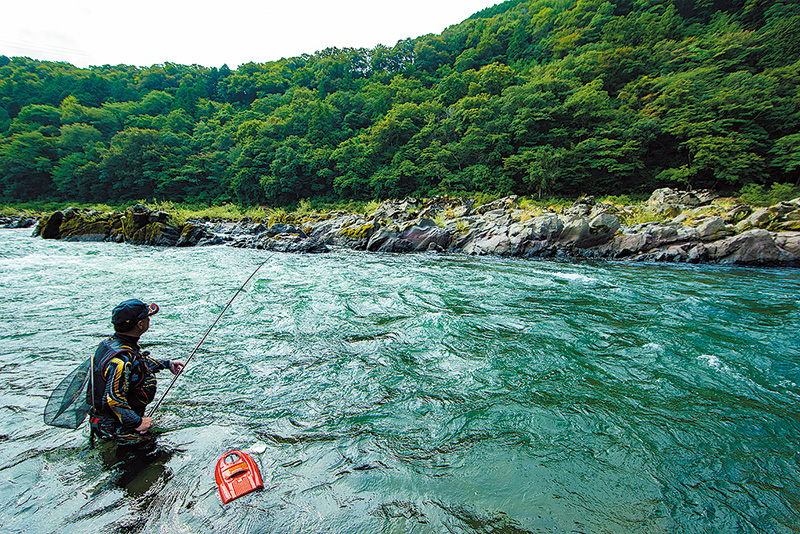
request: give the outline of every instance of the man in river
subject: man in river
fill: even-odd
[[[90,412],[91,435],[122,444],[133,444],[143,441],[152,423],[151,418],[144,416],[146,406],[155,398],[156,380],[154,373],[167,368],[175,375],[180,373],[185,364],[175,361],[153,359],[148,351],[142,352],[138,344],[139,338],[149,329],[151,316],[159,311],[157,304],[147,304],[137,299],[130,299],[119,304],[112,312],[112,321],[115,331],[114,335],[100,343],[92,360],[92,370],[90,386],[87,392],[87,402],[92,408]]]

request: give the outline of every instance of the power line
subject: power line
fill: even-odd
[[[60,57],[59,61],[74,61],[78,60],[88,64],[92,59],[92,55],[83,50],[55,44],[22,40],[16,40],[0,39],[0,47],[5,48],[10,48],[13,52],[6,55],[15,55],[27,56],[42,60],[49,60],[50,57],[55,56]]]

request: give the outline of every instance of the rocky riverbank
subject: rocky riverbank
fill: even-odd
[[[436,198],[427,200],[408,199],[385,202],[369,215],[338,211],[321,214],[287,214],[264,221],[229,221],[195,220],[176,224],[170,215],[138,205],[123,212],[104,213],[72,209],[54,212],[40,219],[33,234],[49,239],[117,241],[158,246],[201,246],[226,244],[232,246],[298,253],[320,253],[338,247],[375,252],[444,252],[522,257],[619,259],[663,262],[714,263],[757,266],[800,266],[800,199],[761,209],[718,199],[708,192],[694,193],[661,188],[642,206],[616,206],[596,202],[592,197],[583,198],[558,212],[522,207],[515,196],[475,207],[471,199]]]
[[[18,216],[6,216],[2,215],[0,218],[0,228],[14,229],[17,228],[29,228],[35,226],[40,218],[26,215]]]

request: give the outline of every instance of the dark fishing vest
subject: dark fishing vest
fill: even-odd
[[[95,408],[94,414],[115,418],[117,417],[105,401],[105,395],[107,384],[104,372],[112,358],[117,357],[131,363],[131,373],[127,400],[133,410],[141,416],[144,412],[147,402],[151,401],[155,393],[155,387],[151,393],[148,387],[145,387],[146,378],[151,374],[146,364],[140,356],[139,350],[115,337],[107,339],[100,343],[94,356],[92,375],[93,387],[87,388],[87,403]]]

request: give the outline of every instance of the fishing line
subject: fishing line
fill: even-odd
[[[208,335],[231,305],[233,301],[260,269],[273,256],[270,255],[260,264],[244,282],[234,294],[228,302],[224,309],[219,313],[215,320],[205,333],[187,359],[183,368],[179,373],[175,375],[157,403],[151,409],[147,416],[150,417],[160,405],[173,385],[181,374],[185,371],[189,363],[205,340]]]

